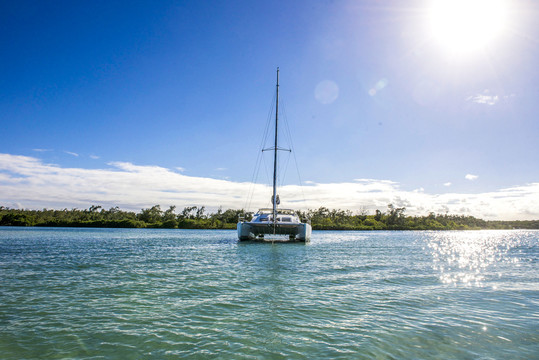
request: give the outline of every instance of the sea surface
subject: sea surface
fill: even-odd
[[[312,243],[306,244],[238,243],[235,231],[131,229],[23,228],[0,227],[0,359],[179,359],[539,359],[539,231],[363,232],[313,232]]]

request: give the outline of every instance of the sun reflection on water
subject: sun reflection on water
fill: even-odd
[[[462,284],[468,286],[485,286],[486,277],[501,277],[502,273],[497,269],[498,265],[512,263],[514,267],[519,267],[519,258],[508,256],[509,251],[518,244],[518,236],[507,232],[494,230],[490,231],[447,232],[435,234],[429,238],[428,245],[433,261],[433,268],[440,273],[440,280],[447,284]]]

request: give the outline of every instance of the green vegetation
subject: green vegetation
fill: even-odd
[[[205,213],[205,207],[186,207],[177,215],[175,205],[164,211],[158,204],[150,208],[143,209],[138,213],[120,210],[117,206],[108,210],[98,206],[92,206],[88,209],[83,210],[75,209],[51,210],[47,209],[39,210],[26,210],[12,209],[0,206],[0,226],[80,227],[127,228],[169,228],[192,229],[235,229],[239,216],[250,217],[253,213],[247,213],[243,210],[221,209],[214,213]],[[523,221],[487,221],[470,216],[441,214],[430,213],[426,216],[405,216],[405,207],[397,208],[390,204],[385,212],[377,210],[373,216],[365,213],[354,213],[348,210],[332,210],[322,207],[316,210],[310,210],[298,213],[302,219],[310,219],[314,230],[460,230],[483,229],[539,229],[539,220]]]
[[[488,221],[476,218],[472,216],[440,214],[431,213],[426,216],[406,216],[404,207],[398,208],[389,203],[386,213],[376,209],[375,215],[368,215],[364,213],[359,214],[355,214],[348,210],[332,210],[322,207],[317,210],[310,210],[299,214],[304,218],[310,218],[313,228],[319,230],[466,230],[489,229],[539,229],[539,220],[523,221]]]

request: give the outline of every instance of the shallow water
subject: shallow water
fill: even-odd
[[[306,359],[314,358],[351,359],[535,359],[539,358],[539,231],[397,232],[314,232],[311,244],[237,243],[235,231],[120,229],[53,229],[0,227],[0,359],[42,358],[116,358],[120,359],[161,358]]]

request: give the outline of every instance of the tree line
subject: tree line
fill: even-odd
[[[249,219],[254,214],[243,210],[228,209],[223,211],[220,207],[216,212],[209,213],[204,206],[190,206],[177,213],[174,205],[165,210],[158,205],[143,209],[138,213],[122,210],[118,207],[107,209],[94,205],[86,209],[69,209],[55,210],[51,209],[31,210],[11,209],[0,205],[0,226],[82,227],[127,228],[231,229],[235,229],[239,216]],[[441,214],[431,213],[425,216],[407,216],[405,207],[396,207],[390,203],[385,211],[376,210],[374,214],[368,214],[364,211],[353,212],[348,210],[322,208],[297,212],[300,218],[309,220],[314,230],[461,230],[484,229],[539,229],[539,220],[519,221],[487,221],[472,216]]]

